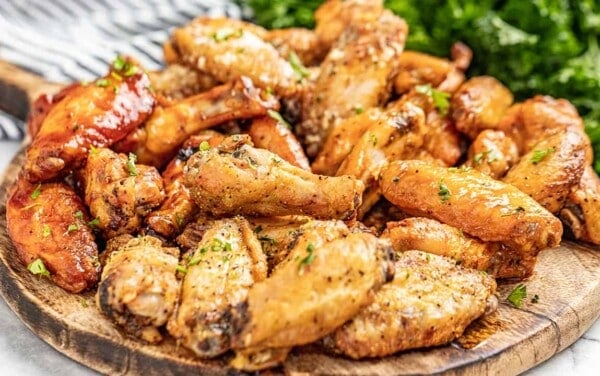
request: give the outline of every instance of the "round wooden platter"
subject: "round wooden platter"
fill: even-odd
[[[565,241],[558,249],[544,251],[540,255],[533,277],[526,281],[528,296],[519,310],[505,300],[515,284],[500,284],[498,293],[500,304],[497,312],[472,324],[463,336],[450,345],[426,350],[410,351],[379,359],[356,361],[328,354],[315,345],[295,349],[290,355],[284,365],[268,372],[294,374],[340,374],[399,375],[437,373],[453,375],[479,375],[483,374],[510,375],[520,373],[549,358],[575,341],[596,319],[600,313],[600,249]],[[67,293],[45,279],[34,276],[17,260],[14,248],[7,234],[5,213],[6,191],[15,179],[23,159],[22,150],[6,170],[0,188],[0,292],[6,301],[29,329],[60,352],[89,367],[105,374],[151,375],[200,374],[231,374],[236,372],[227,366],[228,357],[212,361],[197,360],[189,351],[168,340],[157,346],[146,345],[126,336],[96,309],[93,292],[77,295]],[[536,293],[540,299],[534,304],[530,298]]]

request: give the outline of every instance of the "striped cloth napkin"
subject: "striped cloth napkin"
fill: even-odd
[[[10,62],[56,82],[67,82],[92,79],[105,73],[108,65],[118,54],[129,55],[138,59],[148,70],[159,69],[162,65],[162,44],[168,37],[172,28],[200,15],[240,18],[243,13],[233,0],[26,0],[0,0],[0,59]],[[0,140],[19,140],[25,135],[22,121],[0,111]]]

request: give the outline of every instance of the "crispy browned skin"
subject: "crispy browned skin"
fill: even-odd
[[[354,359],[385,356],[404,350],[445,344],[460,336],[468,325],[486,312],[489,300],[495,300],[494,294],[497,285],[493,278],[485,274],[457,266],[454,261],[446,258],[417,251],[410,251],[400,254],[395,264],[396,270],[394,281],[383,286],[376,294],[374,302],[364,309],[342,327],[325,339],[325,344]]]
[[[459,228],[466,233],[485,241],[501,242],[525,254],[535,255],[540,249],[558,246],[562,235],[562,226],[560,221],[530,197],[513,186],[493,179],[474,170],[438,167],[419,161],[397,161],[382,170],[379,182],[383,195],[403,211],[411,215],[430,217],[452,226]]]
[[[547,96],[536,96],[521,103],[518,103],[510,107],[497,127],[502,130],[510,137],[514,139],[518,147],[521,154],[527,153],[539,142],[543,139],[553,134],[567,129],[581,133],[586,138],[583,121],[579,115],[576,109],[571,103],[564,99],[557,99]],[[586,153],[586,163],[591,164],[593,157],[591,146],[588,146]]]
[[[211,75],[186,66],[181,64],[174,64],[168,66],[162,70],[148,73],[154,92],[170,99],[182,99],[208,90],[218,85],[220,83]]]
[[[516,187],[523,192],[528,194],[549,211],[556,214],[563,207],[572,188],[578,184],[584,171],[585,164],[586,150],[589,145],[587,138],[582,137],[581,133],[573,131],[565,130],[549,137],[536,144],[531,150],[522,157],[518,164],[512,167],[503,179],[503,181]]]
[[[197,248],[188,254],[184,263],[187,269],[182,285],[179,304],[167,327],[170,334],[197,355],[204,358],[217,356],[230,349],[231,323],[230,307],[239,304],[247,299],[248,290],[253,284],[266,278],[267,270],[266,262],[259,243],[246,220],[240,217],[211,222]]]
[[[73,84],[66,86],[56,93],[54,94],[41,94],[31,105],[30,113],[28,114],[27,123],[27,131],[29,136],[34,139],[42,125],[43,122],[52,108],[59,102],[66,97],[67,94],[80,85],[80,83],[73,83]]]
[[[296,92],[298,78],[289,62],[282,58],[274,46],[262,39],[266,32],[258,26],[232,19],[199,17],[185,26],[174,30],[170,42],[181,58],[186,64],[208,73],[221,82],[227,82],[243,76],[249,77],[258,86],[264,88],[271,88],[279,95],[288,96]]]
[[[214,88],[206,92],[178,101],[167,107],[157,107],[153,113],[139,133],[134,133],[115,148],[120,152],[126,152],[135,151],[140,163],[156,166],[163,166],[174,156],[181,145],[188,137],[205,129],[233,120],[250,118],[267,114],[268,109],[278,109],[278,102],[274,96],[267,96],[263,99],[261,91],[254,87],[251,81],[246,76],[234,81]]]
[[[468,158],[465,165],[490,176],[496,179],[502,178],[506,173],[519,159],[519,154],[517,146],[514,141],[501,131],[488,129],[479,133],[470,146],[468,153]]]
[[[573,236],[577,239],[589,242],[595,244],[600,244],[600,180],[591,166],[586,166],[580,181],[572,190],[565,206],[560,212],[560,217],[569,227]]]
[[[393,277],[390,260],[389,246],[372,235],[365,233],[353,233],[345,237],[318,245],[300,236],[287,259],[280,264],[268,279],[251,287],[245,302],[235,307],[233,311],[236,330],[231,346],[242,354],[231,363],[236,368],[247,368],[245,361],[250,353],[262,352],[266,349],[283,349],[312,342],[331,332],[358,313],[360,309],[371,303],[374,294],[382,284]]]
[[[489,76],[480,76],[471,78],[461,85],[451,98],[452,116],[456,124],[457,129],[466,134],[469,138],[474,139],[479,133],[485,129],[499,129],[498,123],[507,109],[513,102],[513,95],[504,85],[494,78]]]
[[[154,107],[155,99],[149,88],[150,82],[147,75],[138,67],[137,73],[130,76],[118,75],[119,79],[110,75],[84,86],[77,86],[50,110],[28,150],[23,172],[26,179],[33,182],[38,182],[60,176],[83,166],[91,146],[100,147],[107,147],[124,137],[147,119]],[[116,75],[120,72],[112,71]]]
[[[313,66],[319,64],[325,56],[328,50],[328,46],[324,44],[313,30],[301,28],[289,28],[285,29],[274,29],[267,32],[264,38],[267,42],[271,43],[278,51],[280,55],[289,60],[291,53],[295,53],[299,58],[302,63],[306,66]]]
[[[69,292],[78,293],[94,286],[98,280],[100,271],[97,246],[94,240],[94,236],[87,224],[90,218],[82,201],[70,187],[61,183],[47,183],[33,186],[20,178],[14,185],[7,201],[6,209],[7,229],[15,247],[19,258],[25,266],[37,259],[41,259],[49,272],[52,280],[59,286]]]
[[[85,185],[85,201],[89,208],[92,215],[98,219],[98,226],[108,238],[122,234],[135,233],[140,229],[144,217],[154,208],[160,205],[164,198],[164,189],[162,179],[156,168],[142,165],[132,165],[131,160],[128,161],[128,156],[115,153],[109,149],[99,148],[90,153],[84,172]]]
[[[248,133],[255,147],[268,150],[276,154],[286,161],[295,166],[305,170],[310,171],[310,167],[308,159],[305,154],[303,149],[293,132],[284,124],[270,116],[264,116],[255,118],[249,128]]]
[[[104,266],[96,297],[96,302],[99,309],[112,320],[121,326],[127,332],[149,343],[158,343],[163,339],[158,328],[166,324],[167,320],[175,309],[179,293],[179,283],[176,277],[176,270],[179,259],[179,249],[163,247],[159,239],[149,236],[135,238],[129,235],[121,235],[127,239],[112,238],[117,242],[126,244],[117,246],[108,256]]]
[[[428,84],[440,90],[452,93],[464,82],[465,78],[464,72],[469,66],[472,55],[472,51],[464,44],[457,42],[452,48],[454,62],[445,59],[414,51],[406,51],[401,54],[399,58],[400,64],[398,73],[394,81],[394,88],[397,94],[403,94],[411,90],[414,86]]]
[[[187,161],[192,154],[197,151],[200,144],[205,141],[211,147],[217,146],[224,138],[222,134],[210,130],[206,130],[197,135],[192,136],[186,141],[176,157],[170,162],[162,173],[162,176],[165,188],[165,199],[158,209],[149,214],[145,220],[147,226],[158,234],[168,238],[175,236],[189,223],[198,212],[198,208],[191,198],[188,190],[183,183],[183,173],[184,167]]]
[[[391,77],[396,74],[398,63],[398,56],[402,53],[408,29],[405,21],[385,10],[378,18],[364,23],[353,23],[348,25],[321,65],[321,71],[313,87],[302,97],[302,120],[297,130],[305,145],[308,156],[315,156],[318,152],[335,122],[372,107],[381,105],[388,99],[391,89]]]
[[[250,147],[248,135],[235,135],[228,138],[218,147],[196,153],[188,161],[185,173],[185,183],[189,189],[193,198],[203,212],[219,215],[240,214],[258,216],[272,216],[304,214],[327,219],[345,219],[353,217],[360,202],[360,198],[365,186],[361,182],[349,176],[331,177],[316,175],[291,165],[269,151]]]

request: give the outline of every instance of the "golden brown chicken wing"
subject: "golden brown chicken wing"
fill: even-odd
[[[230,348],[230,337],[232,333],[230,307],[238,305],[247,298],[249,288],[254,284],[266,278],[267,270],[266,262],[258,241],[247,221],[240,217],[211,222],[196,249],[189,253],[185,259],[184,266],[187,270],[182,284],[179,304],[167,327],[170,334],[197,355],[204,358],[217,356]]]
[[[55,105],[65,98],[69,92],[82,85],[78,82],[64,87],[55,94],[42,94],[33,102],[27,120],[27,133],[32,139],[35,138],[50,110],[55,107]]]
[[[457,129],[465,134],[471,139],[476,138],[479,133],[486,129],[499,129],[499,122],[506,111],[513,102],[513,96],[509,89],[493,77],[487,76],[480,76],[471,78],[461,85],[451,98],[452,116],[456,124]]]
[[[23,172],[26,179],[32,182],[39,182],[63,175],[84,165],[91,146],[98,147],[107,147],[124,137],[147,119],[152,112],[155,103],[155,99],[149,88],[150,82],[147,75],[130,61],[118,60],[120,69],[113,68],[110,74],[87,85],[77,86],[50,110],[28,150]]]
[[[155,93],[163,96],[169,99],[174,99],[178,100],[198,94],[219,85],[219,82],[211,75],[186,66],[181,64],[172,64],[162,70],[148,73],[152,88]]]
[[[495,180],[488,176],[467,168],[446,168],[433,166],[420,161],[397,161],[382,170],[379,181],[379,185],[384,196],[403,211],[412,215],[433,218],[462,230],[466,233],[485,241],[502,242],[511,248],[517,249],[524,254],[537,254],[538,250],[559,245],[562,234],[562,227],[560,221],[530,197],[511,185]]]
[[[557,213],[563,207],[572,188],[578,184],[584,171],[585,164],[586,150],[589,145],[589,139],[582,137],[580,132],[565,130],[540,141],[531,151],[523,155],[519,163],[512,167],[502,181],[512,185],[533,198],[551,213]]]
[[[163,339],[158,328],[166,324],[167,320],[173,312],[178,299],[179,291],[179,283],[176,276],[179,258],[179,249],[164,247],[159,239],[149,236],[135,238],[130,235],[122,235],[110,240],[107,249],[112,248],[110,244],[112,240],[124,244],[118,246],[107,255],[96,297],[97,306],[108,317],[123,328],[127,333],[135,336],[149,343],[158,343]]]
[[[501,179],[506,173],[519,159],[519,154],[517,146],[512,138],[507,137],[505,133],[497,130],[488,129],[480,132],[469,147],[468,156],[465,166],[470,167],[495,179]]]
[[[565,206],[560,212],[560,217],[567,225],[575,238],[595,244],[600,244],[600,180],[591,166],[586,166],[582,176],[578,184],[572,188]]]
[[[31,184],[20,178],[14,185],[7,201],[6,209],[7,229],[22,263],[29,266],[30,271],[37,274],[49,276],[57,285],[69,292],[78,293],[95,285],[98,280],[100,271],[97,246],[92,232],[88,225],[90,218],[82,201],[70,187],[62,183]],[[37,262],[37,270],[32,268]]]
[[[347,219],[353,217],[360,203],[364,185],[359,181],[349,176],[331,177],[316,175],[291,165],[269,151],[252,147],[247,135],[235,135],[228,138],[218,147],[199,151],[188,160],[185,172],[185,182],[193,198],[202,211],[217,216],[236,214],[256,216],[275,216],[303,214],[326,219]]]
[[[249,360],[262,361],[263,365],[272,365],[268,357],[273,349],[286,349],[292,346],[310,343],[333,331],[371,302],[374,294],[383,283],[393,278],[390,260],[389,246],[372,235],[365,233],[354,233],[319,246],[305,240],[300,236],[287,259],[280,264],[268,279],[251,287],[245,302],[236,306],[232,313],[235,319],[235,333],[231,344],[238,354],[232,363],[233,367],[246,369],[260,366],[260,364],[248,364]],[[249,354],[263,353],[267,358],[253,357]]]
[[[254,119],[248,130],[248,133],[255,147],[269,150],[294,166],[310,171],[310,167],[308,159],[299,142],[287,123],[280,115],[270,112],[269,116],[258,117]]]
[[[321,65],[320,73],[314,85],[304,96],[302,102],[302,120],[297,130],[305,145],[308,156],[316,156],[332,127],[336,122],[362,111],[383,104],[390,94],[390,80],[397,71],[398,57],[402,53],[407,33],[407,25],[403,20],[388,11],[384,11],[378,18],[365,23],[359,22],[349,24]]]
[[[325,344],[354,359],[385,356],[400,351],[415,348],[435,346],[447,343],[460,336],[468,325],[486,312],[486,308],[497,300],[494,295],[496,284],[492,277],[473,270],[464,269],[448,258],[417,251],[408,251],[399,255],[395,263],[396,273],[393,282],[385,285],[376,293],[374,302],[324,340]]]
[[[324,58],[328,51],[328,46],[324,44],[318,36],[313,30],[301,28],[288,28],[286,29],[277,29],[269,30],[264,37],[265,41],[269,42],[276,48],[280,55],[289,61],[293,61],[293,54],[296,54],[302,64],[306,66],[311,66],[318,65]]]
[[[117,235],[134,233],[139,230],[145,216],[153,209],[161,204],[164,198],[164,190],[162,178],[155,168],[136,164],[135,155],[130,153],[128,157],[122,154],[117,154],[109,149],[99,148],[91,151],[84,171],[85,201],[93,216],[97,218],[97,225],[108,239]]]
[[[177,51],[184,63],[211,75],[221,82],[227,82],[245,76],[249,77],[256,85],[264,89],[271,88],[280,96],[289,96],[297,90],[297,82],[299,78],[296,74],[290,63],[280,56],[274,46],[262,39],[266,31],[258,26],[233,19],[199,17],[185,26],[174,30],[170,42],[171,46]]]

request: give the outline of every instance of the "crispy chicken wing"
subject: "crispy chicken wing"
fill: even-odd
[[[134,151],[141,163],[160,167],[167,163],[175,154],[184,141],[190,136],[203,130],[232,120],[249,118],[257,116],[266,115],[268,110],[278,108],[278,102],[276,97],[267,95],[264,100],[260,90],[256,89],[248,78],[243,77],[237,80],[214,88],[208,91],[174,103],[166,107],[157,107],[151,117],[140,131],[132,134],[116,147],[116,151],[128,153]]]
[[[266,278],[267,270],[266,262],[261,250],[260,244],[246,220],[240,217],[215,221],[210,224],[197,248],[187,255],[184,265],[187,269],[182,285],[180,301],[175,313],[169,321],[167,327],[171,335],[200,357],[214,357],[230,349],[230,337],[232,333],[230,307],[235,306],[247,299],[248,289],[254,284]]]
[[[328,51],[328,46],[324,44],[318,36],[313,30],[301,28],[289,28],[285,29],[277,29],[269,30],[264,37],[265,41],[271,43],[278,51],[280,55],[286,59],[291,60],[291,56],[294,52],[305,66],[314,66],[319,64],[324,58]]]
[[[262,366],[271,365],[270,358],[253,357],[249,354],[264,353],[270,356],[270,349],[283,349],[312,342],[331,332],[358,313],[360,309],[371,303],[374,294],[382,284],[393,277],[393,270],[390,258],[389,246],[372,235],[365,233],[353,233],[345,237],[318,245],[300,236],[287,259],[279,265],[269,278],[251,287],[246,300],[233,308],[236,332],[232,340],[232,345],[238,353],[232,364],[236,368],[248,369],[260,365],[248,363],[252,360],[263,362]]]
[[[98,251],[92,231],[88,226],[89,215],[82,201],[70,187],[62,183],[48,183],[33,185],[20,178],[14,185],[7,201],[6,209],[7,229],[15,247],[19,258],[24,265],[29,265],[39,258],[49,273],[49,277],[59,286],[69,292],[78,293],[95,285],[99,277],[100,267],[98,260]]]
[[[451,98],[452,116],[456,124],[457,129],[465,134],[471,139],[476,138],[479,133],[486,129],[500,129],[498,124],[505,112],[513,102],[513,96],[509,89],[493,77],[487,76],[480,76],[471,78],[461,85]]]
[[[65,174],[84,165],[91,146],[100,147],[107,147],[124,137],[147,119],[152,112],[155,103],[155,99],[149,88],[150,82],[147,75],[139,68],[127,61],[122,70],[113,69],[110,74],[90,84],[75,87],[59,102],[50,110],[28,150],[24,167],[24,177],[32,182],[48,180]]]
[[[379,17],[368,22],[360,22],[349,24],[321,65],[321,71],[314,85],[304,96],[302,102],[302,121],[296,129],[307,148],[307,154],[312,157],[317,154],[331,129],[336,122],[363,110],[383,104],[390,94],[390,80],[396,73],[398,65],[398,56],[402,53],[407,33],[407,25],[403,20],[388,11],[384,11]]]
[[[585,167],[586,148],[589,147],[589,139],[582,137],[580,132],[565,130],[540,141],[531,151],[524,155],[519,162],[508,171],[503,181],[516,187],[533,198],[551,213],[557,213],[563,207],[572,188],[579,183]]]
[[[232,19],[199,17],[185,26],[174,30],[170,42],[173,48],[177,51],[183,62],[213,76],[221,82],[227,82],[245,76],[249,77],[257,86],[265,89],[271,87],[278,95],[288,96],[296,92],[298,78],[289,62],[282,58],[274,46],[262,39],[266,35],[266,31],[258,26]]]
[[[255,147],[269,150],[294,166],[310,171],[310,165],[302,147],[294,134],[287,124],[271,116],[265,116],[254,118],[249,128],[248,133]]]
[[[129,158],[122,154],[118,154],[108,149],[101,148],[91,151],[84,171],[85,187],[85,201],[89,208],[92,215],[97,218],[99,227],[108,239],[117,235],[134,233],[140,229],[143,219],[153,209],[161,204],[164,198],[164,190],[162,178],[154,167],[135,164],[135,155],[130,154]]]
[[[376,293],[374,302],[360,312],[343,326],[324,340],[325,344],[354,359],[385,356],[403,350],[441,345],[449,342],[461,335],[468,325],[486,312],[488,305],[496,303],[494,294],[497,285],[492,277],[476,271],[464,269],[446,258],[417,251],[409,251],[400,254],[395,264],[396,274],[393,282],[385,285]]]
[[[167,166],[163,172],[162,176],[165,188],[165,199],[159,208],[151,213],[146,217],[145,221],[149,228],[158,234],[167,238],[171,238],[181,232],[186,224],[191,221],[198,211],[198,208],[191,198],[188,190],[183,183],[184,167],[187,161],[192,154],[198,151],[199,146],[204,142],[207,147],[216,147],[225,138],[222,134],[210,130],[206,130],[197,135],[192,136],[186,141],[176,157]]]
[[[179,249],[163,247],[159,239],[149,236],[135,238],[130,235],[122,235],[110,240],[124,244],[111,251],[104,266],[96,297],[96,302],[100,310],[113,321],[123,327],[126,332],[150,343],[156,343],[161,341],[162,337],[158,329],[165,324],[175,308],[179,293],[179,283],[176,277],[176,271],[179,259]],[[106,248],[112,248],[110,244]]]
[[[572,188],[565,206],[560,212],[560,217],[568,226],[571,232],[575,238],[595,244],[600,244],[600,180],[591,166],[586,166],[582,176],[578,184]]]
[[[469,147],[468,156],[465,166],[470,167],[495,179],[501,179],[506,173],[519,159],[519,154],[517,146],[512,138],[507,137],[505,133],[497,130],[488,129],[480,132]]]
[[[228,138],[218,147],[199,151],[188,160],[185,172],[185,182],[193,198],[202,211],[216,215],[240,214],[258,216],[273,216],[303,214],[329,219],[347,219],[353,217],[360,203],[364,185],[359,181],[349,176],[331,177],[316,175],[291,165],[269,151],[254,148],[249,143],[249,137],[244,135],[235,135]]]
[[[530,197],[513,186],[493,179],[476,171],[465,168],[446,168],[433,166],[420,161],[397,161],[382,170],[379,182],[383,195],[403,211],[414,216],[423,216],[433,218],[462,230],[466,233],[485,241],[503,242],[508,246],[518,250],[525,254],[537,254],[538,250],[559,245],[562,234],[561,222]]]
[[[162,70],[148,73],[153,90],[158,94],[170,99],[183,99],[190,96],[195,95],[208,90],[220,84],[212,75],[191,68],[181,64],[172,64]]]
[[[35,138],[50,110],[55,107],[55,105],[61,101],[73,90],[81,85],[79,82],[64,87],[55,94],[42,94],[35,100],[31,106],[30,112],[27,119],[27,133],[32,139]]]

